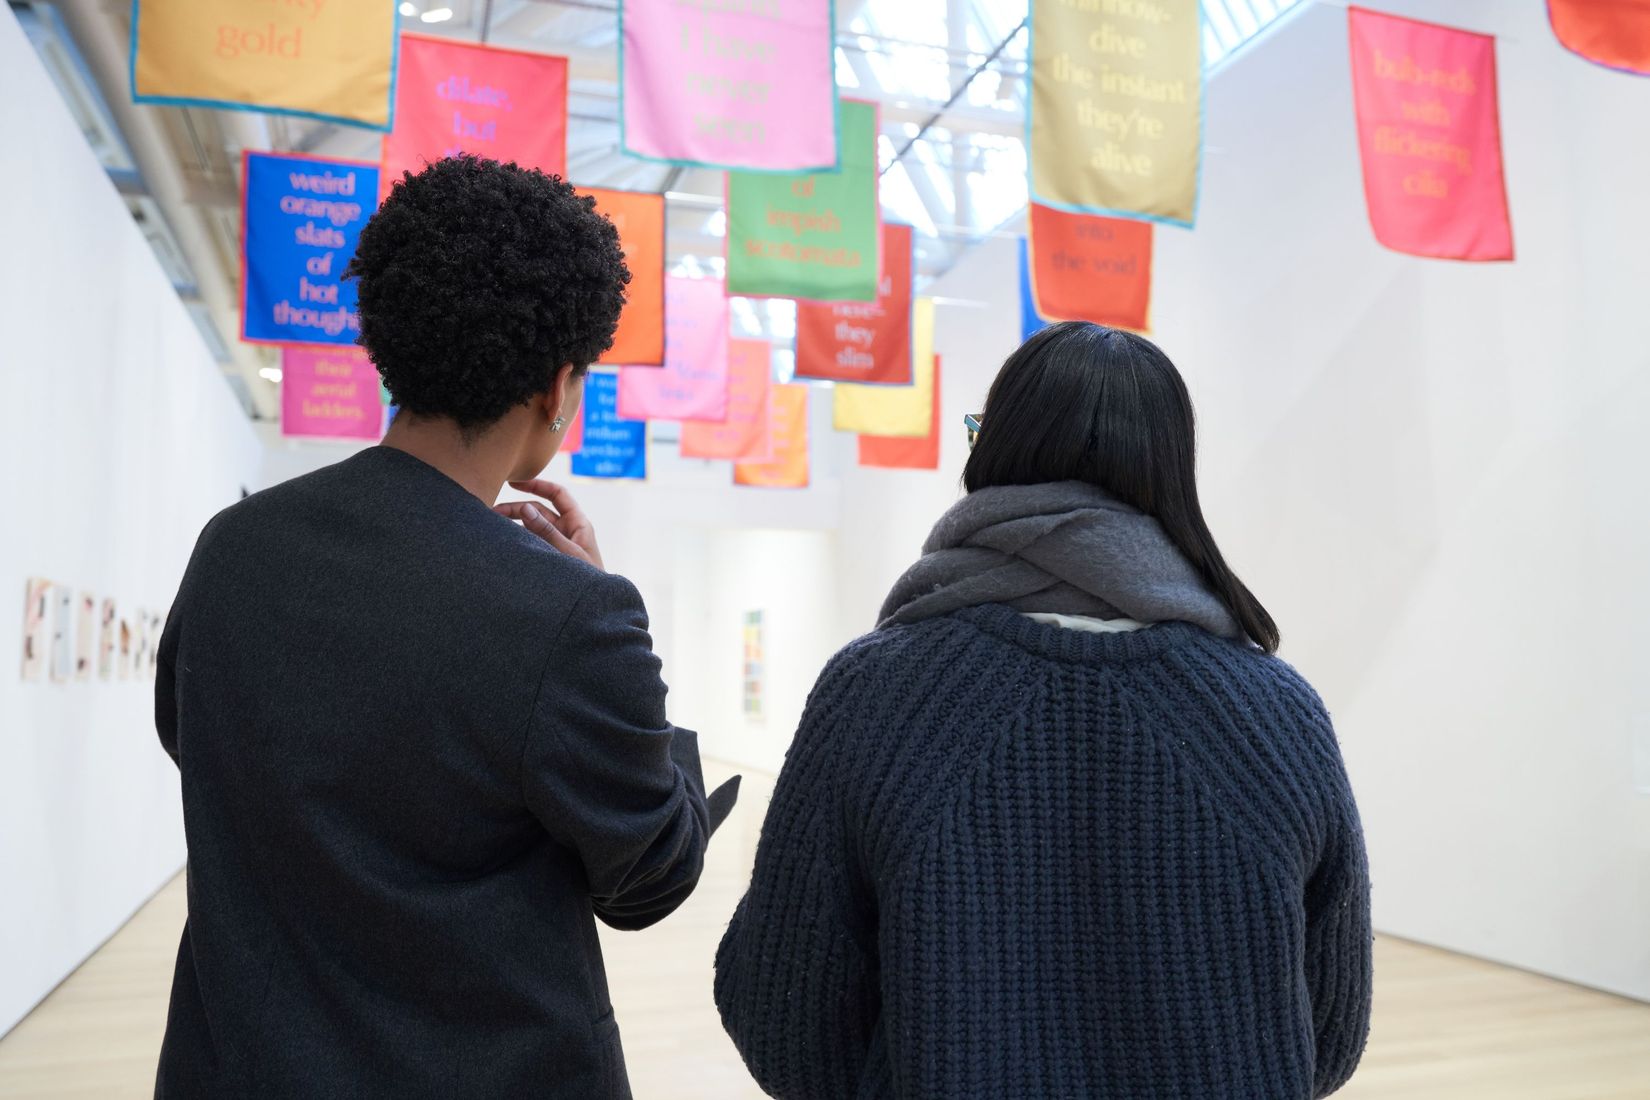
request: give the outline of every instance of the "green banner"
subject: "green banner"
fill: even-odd
[[[732,296],[783,297],[825,301],[875,301],[878,288],[880,231],[877,159],[878,114],[875,104],[844,99],[839,102],[840,168],[836,171],[784,174],[732,171],[728,172],[726,292]]]

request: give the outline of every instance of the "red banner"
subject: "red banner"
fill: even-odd
[[[764,340],[735,340],[729,342],[727,420],[723,423],[685,421],[681,426],[680,453],[684,458],[727,459],[748,462],[765,462],[771,459],[769,398],[771,381],[771,345]]]
[[[582,188],[582,192],[596,198],[597,210],[609,218],[617,229],[631,279],[612,348],[598,362],[607,365],[661,366],[664,362],[665,199],[661,193]]]
[[[912,384],[911,320],[912,288],[912,229],[908,226],[884,222],[881,231],[882,270],[875,302],[797,301],[796,377],[862,383],[902,385]]]
[[[1387,248],[1413,255],[1476,261],[1512,260],[1513,247],[1501,156],[1494,39],[1486,36],[1351,7],[1349,17],[1354,95],[1367,205],[1374,235]]]
[[[1070,213],[1031,203],[1029,221],[1029,244],[1031,277],[1037,313],[1045,320],[1080,320],[1142,332],[1148,330],[1151,283],[1153,228],[1149,222]]]
[[[809,482],[808,409],[809,386],[803,384],[787,384],[770,387],[770,404],[771,458],[765,463],[735,463],[734,480],[736,485],[773,488],[806,488]]]
[[[941,358],[936,355],[933,360],[932,417],[928,435],[919,437],[903,437],[864,435],[858,436],[858,463],[864,467],[924,469],[935,470],[939,469],[941,421]],[[962,431],[959,417],[957,431]]]
[[[1650,0],[1548,0],[1549,21],[1558,40],[1568,49],[1586,59],[1607,67],[1650,76]]]
[[[565,58],[413,35],[402,35],[393,131],[383,139],[381,186],[385,195],[407,170],[416,174],[429,162],[463,152],[560,175],[566,174],[567,91],[568,65]]]

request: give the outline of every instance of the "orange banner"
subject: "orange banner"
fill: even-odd
[[[1555,35],[1563,46],[1585,59],[1611,68],[1650,76],[1650,0],[1548,0],[1549,20]]]
[[[131,84],[133,100],[287,114],[379,130],[389,130],[396,59],[398,17],[394,0],[356,0],[352,3],[300,2],[227,3],[223,0],[134,0],[131,49]]]
[[[764,340],[729,340],[727,418],[724,423],[685,421],[681,424],[680,453],[685,458],[722,459],[756,463],[771,461],[770,425],[771,345]]]
[[[608,217],[617,229],[631,279],[612,348],[600,358],[601,365],[663,366],[664,360],[665,199],[662,193],[621,191],[596,188],[580,188],[582,192],[595,198],[598,212]]]
[[[930,430],[926,436],[910,437],[862,435],[858,436],[858,463],[864,467],[921,469],[936,470],[939,466],[942,416],[941,395],[941,359],[937,354],[933,359],[932,411]]]
[[[1068,213],[1034,203],[1030,207],[1029,243],[1032,281],[1037,313],[1046,320],[1079,320],[1144,332],[1149,324],[1153,230],[1150,222]]]
[[[566,151],[568,64],[566,58],[414,35],[402,35],[397,81],[394,129],[383,139],[381,187],[386,195],[406,170],[416,174],[429,162],[464,152],[557,175],[566,175]]]
[[[797,301],[796,377],[873,384],[908,385],[912,384],[912,227],[884,221],[881,236],[882,269],[876,302],[835,302]]]
[[[734,467],[735,485],[774,488],[806,488],[809,482],[808,411],[809,387],[803,383],[772,386],[770,393],[771,460],[764,463],[737,463]]]

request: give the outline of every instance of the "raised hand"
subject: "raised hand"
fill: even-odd
[[[558,484],[542,479],[509,483],[514,489],[542,498],[548,504],[535,501],[517,501],[495,505],[494,512],[520,522],[525,528],[562,553],[586,562],[600,569],[604,568],[592,523],[566,488]]]

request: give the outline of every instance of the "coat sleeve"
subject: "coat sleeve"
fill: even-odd
[[[1360,1060],[1369,1033],[1373,978],[1373,939],[1370,910],[1370,888],[1365,847],[1357,810],[1336,750],[1335,754],[1336,782],[1329,801],[1330,830],[1325,851],[1306,888],[1306,979],[1312,1006],[1316,1051],[1315,1096],[1324,1098],[1349,1081]]]
[[[775,790],[758,846],[754,877],[722,940],[716,957],[715,998],[725,1027],[760,1087],[779,1100],[825,1100],[855,1095],[868,1055],[871,1022],[877,1018],[876,971],[866,929],[871,920],[853,903],[855,880],[836,770],[842,751],[833,747],[832,672],[828,669],[810,700]]]
[[[575,606],[545,667],[523,749],[522,776],[524,801],[553,838],[577,854],[585,869],[597,915],[614,928],[639,929],[660,921],[685,901],[697,884],[713,823],[706,802],[695,733],[670,726],[665,717],[665,688],[652,647],[641,597],[627,580],[606,574],[596,579]]]

